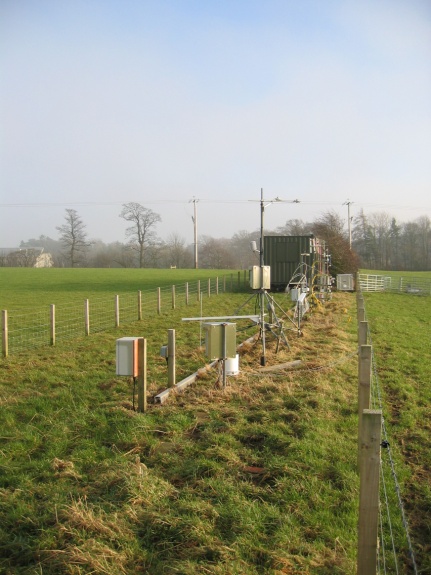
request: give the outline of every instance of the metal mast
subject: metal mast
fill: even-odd
[[[197,224],[197,207],[196,205],[199,200],[194,197],[189,201],[193,202],[194,206],[194,215],[192,216],[192,220],[194,224],[194,268],[198,270],[198,245]]]

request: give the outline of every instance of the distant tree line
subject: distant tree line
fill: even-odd
[[[126,242],[105,243],[100,240],[89,240],[85,224],[75,209],[66,209],[64,223],[57,227],[59,238],[55,240],[45,236],[21,242],[20,249],[8,254],[0,254],[0,266],[34,267],[42,251],[51,255],[54,267],[104,267],[145,268],[194,268],[193,245],[188,245],[178,233],[172,233],[164,241],[156,233],[157,224],[161,221],[161,215],[133,201],[123,205],[119,216],[127,222],[128,226],[125,231]],[[322,214],[319,218],[312,222],[293,219],[274,230],[265,230],[265,235],[313,235],[326,241],[332,260],[332,274],[343,273],[355,273],[359,267],[384,270],[431,270],[431,226],[429,217],[423,216],[412,222],[399,224],[386,213],[375,213],[367,215],[362,211],[352,222],[352,248],[349,244],[349,236],[344,219],[331,210]],[[251,249],[251,241],[259,241],[260,231],[240,230],[230,238],[215,238],[203,235],[199,237],[199,267],[209,269],[242,269],[258,264],[258,259]]]

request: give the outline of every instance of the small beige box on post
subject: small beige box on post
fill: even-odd
[[[251,266],[249,269],[249,273],[250,287],[253,289],[270,289],[271,280],[270,279],[270,266],[263,266],[262,268],[259,266]]]
[[[209,360],[236,358],[236,323],[218,322],[216,323],[204,323],[203,326],[206,332],[206,354]],[[225,334],[226,355],[224,355],[223,343],[223,329]]]
[[[116,375],[138,377],[138,337],[124,337],[116,340]]]

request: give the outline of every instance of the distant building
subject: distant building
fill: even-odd
[[[40,268],[53,267],[54,265],[53,259],[50,253],[44,252],[44,248],[38,247],[32,247],[30,248],[0,248],[0,265],[6,267],[35,267]]]

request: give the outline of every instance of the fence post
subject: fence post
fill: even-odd
[[[157,312],[160,316],[161,312],[161,289],[159,286],[157,289]]]
[[[172,285],[172,309],[175,309],[176,305],[176,298],[175,285]]]
[[[375,575],[377,568],[377,544],[378,532],[379,498],[380,457],[381,439],[382,411],[365,409],[361,415],[363,422],[360,440],[360,476],[359,509],[358,545],[357,566],[357,575]]]
[[[84,308],[85,328],[85,335],[89,336],[90,332],[90,317],[89,300],[87,299],[85,300],[84,301]]]
[[[363,345],[359,347],[358,366],[358,424],[359,438],[361,438],[362,430],[362,416],[363,410],[370,408],[371,386],[371,369],[372,347],[369,345]],[[358,462],[361,449],[361,439],[359,439],[359,447]]]
[[[360,323],[359,321],[358,336],[358,342],[359,346],[365,345],[367,344],[368,328],[368,322],[366,321],[361,321]]]
[[[363,296],[364,295],[360,294],[357,297],[357,320],[358,322],[365,321],[365,308]]]
[[[55,346],[56,334],[56,329],[55,331],[56,326],[55,317],[55,304],[51,304],[50,307],[50,344],[51,346]]]
[[[120,318],[119,299],[119,295],[116,295],[115,298],[115,327],[119,327],[120,323]]]
[[[176,382],[176,360],[175,337],[175,329],[169,329],[168,332],[168,387],[174,386]]]
[[[208,298],[210,298],[211,294],[211,280],[212,279],[208,278]]]
[[[138,319],[139,321],[142,320],[142,295],[141,290],[138,290]]]
[[[185,299],[186,307],[189,303],[189,289],[188,282],[186,282],[185,287]]]
[[[7,310],[2,310],[2,353],[3,357],[7,357],[8,355],[8,314]]]
[[[197,301],[199,302],[201,299],[200,287],[200,283],[201,283],[199,279],[197,282]]]
[[[138,412],[147,412],[147,353],[146,338],[138,338],[138,397]]]
[[[219,291],[219,279],[217,275],[216,279],[215,290],[216,295],[218,295]]]

